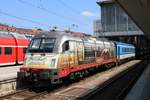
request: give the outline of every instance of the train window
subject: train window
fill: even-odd
[[[131,48],[131,52],[135,52],[135,49],[133,48]]]
[[[34,49],[39,49],[41,41],[41,39],[33,39],[31,42],[31,48]]]
[[[63,52],[69,50],[69,41],[67,41],[63,44],[62,49]]]
[[[46,52],[53,52],[54,47],[55,39],[49,38],[45,39],[42,39],[42,40],[41,44],[40,49]]]
[[[12,53],[12,48],[10,47],[6,47],[4,49],[5,51],[5,55],[11,55]]]
[[[0,49],[0,56],[2,52],[1,51],[1,46]]]
[[[53,52],[55,42],[55,38],[40,38],[42,39],[38,38],[36,38],[32,40],[29,47],[28,52],[46,52],[50,53]]]
[[[125,48],[122,48],[122,51],[125,52]]]

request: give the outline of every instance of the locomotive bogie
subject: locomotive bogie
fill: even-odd
[[[18,79],[22,79],[21,80],[23,79],[29,81],[35,81],[33,82],[40,81],[47,81],[52,84],[60,83],[61,81],[58,76],[57,71],[57,69],[43,69],[45,70],[41,69],[21,69],[20,72],[17,73]]]

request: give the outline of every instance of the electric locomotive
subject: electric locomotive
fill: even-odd
[[[31,41],[26,53],[23,67],[21,67],[19,72],[17,73],[18,77],[18,79],[22,80],[35,81],[33,82],[41,81],[45,81],[45,80],[50,83],[53,84],[61,83],[63,78],[69,77],[73,79],[80,76],[84,75],[85,72],[93,68],[95,68],[99,67],[103,65],[112,65],[116,63],[117,62],[115,45],[113,42],[109,41],[102,39],[104,40],[88,37],[77,37],[73,36],[70,32],[54,31],[50,31],[50,32],[38,34],[34,36],[34,37]]]

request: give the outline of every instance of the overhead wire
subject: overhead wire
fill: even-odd
[[[43,23],[29,19],[21,17],[14,15],[11,14],[1,10],[0,8],[0,14],[11,17],[16,19],[25,21],[36,24],[44,26],[51,27],[47,24]]]
[[[39,9],[48,13],[51,15],[54,15],[62,19],[69,20],[67,21],[75,22],[76,20],[72,18],[66,17],[68,16],[61,15],[57,13],[56,13],[53,11],[51,11],[42,6],[43,7],[39,6],[38,6],[34,4],[24,0],[18,0],[19,2],[32,7]]]
[[[55,0],[66,8],[70,10],[72,12],[78,15],[79,13],[80,15],[80,12],[73,8],[69,5],[67,4],[62,0]]]
[[[74,23],[72,24],[76,24],[78,26],[79,26],[78,23],[82,22],[80,21],[82,20],[79,20],[72,18],[62,15],[59,14],[55,12],[44,7],[43,4],[41,7],[41,3],[39,6],[29,2],[25,0],[18,0],[19,2],[25,5],[27,5],[41,10],[48,13],[48,14],[57,16],[58,17],[62,19],[68,20],[69,21]],[[88,25],[84,22],[82,23],[82,27],[87,28]],[[40,4],[41,2],[41,0],[40,0]],[[80,25],[81,25],[81,24],[80,23]]]
[[[76,9],[75,9],[71,6],[66,3],[62,0],[55,0],[69,10],[76,15],[80,15],[80,11],[79,11]],[[88,24],[84,22],[84,23],[81,24],[85,26],[82,27],[86,28],[85,27],[87,28],[87,26],[90,26]],[[82,20],[78,21],[81,22],[81,21]],[[76,25],[77,27],[79,26],[77,25]]]
[[[32,3],[28,2],[24,0],[17,0],[20,2],[27,5],[31,6],[35,8],[37,8],[44,11],[48,13],[59,17],[70,21],[75,22],[76,20],[65,17],[67,16],[60,15],[54,12],[50,11],[47,9],[42,6],[44,5],[40,6],[42,5],[38,6]],[[1,10],[0,8],[0,14],[2,14],[6,16],[13,17],[13,18],[25,21],[36,24],[41,25],[45,25],[43,26],[51,27],[47,24],[43,23],[29,19],[17,16],[6,12]],[[41,1],[40,0],[40,2],[41,2]],[[73,24],[74,24],[74,23],[73,22]],[[77,26],[78,26],[78,25],[77,24]]]
[[[43,7],[42,0],[40,0],[40,5],[42,9]]]

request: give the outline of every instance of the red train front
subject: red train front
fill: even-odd
[[[9,32],[11,33],[4,32],[0,32],[0,66],[6,65],[21,64],[23,63],[25,52],[29,42],[27,38],[26,40],[26,37],[23,35],[17,33],[13,33]]]

